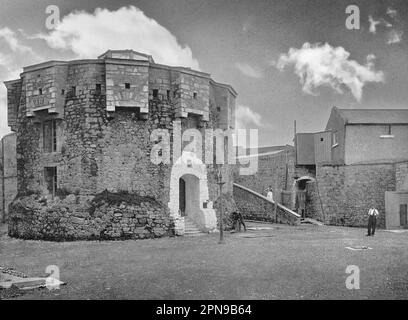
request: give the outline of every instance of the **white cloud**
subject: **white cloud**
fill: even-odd
[[[378,19],[380,20],[375,20],[370,14],[368,19],[369,23],[369,32],[375,34],[376,34],[377,30],[377,26],[384,26],[388,28],[391,28],[393,25],[389,22],[382,18]]]
[[[248,64],[244,63],[236,63],[235,66],[240,72],[246,76],[254,78],[258,78],[258,79],[263,77],[262,72]]]
[[[281,54],[276,65],[278,69],[283,70],[286,66],[293,65],[295,72],[298,76],[303,87],[303,91],[309,94],[314,94],[314,89],[321,86],[329,86],[339,93],[343,93],[342,86],[348,87],[357,101],[360,101],[362,96],[362,90],[365,84],[369,82],[384,82],[384,77],[383,72],[374,70],[374,55],[367,56],[367,61],[365,65],[360,64],[354,60],[349,59],[350,53],[346,51],[343,47],[333,47],[326,43],[324,45],[304,43],[300,49],[294,48],[290,48],[287,54]]]
[[[390,7],[388,8],[387,9],[386,14],[392,18],[395,19],[397,16],[397,10],[394,9]]]
[[[369,24],[369,32],[373,33],[374,35],[376,32],[377,25],[380,25],[381,23],[382,22],[378,20],[374,20],[372,16],[370,14],[368,18]]]
[[[20,73],[22,70],[22,65],[38,62],[40,58],[33,50],[32,48],[23,43],[20,32],[16,32],[6,27],[0,28],[0,103],[0,137],[9,132],[10,132],[7,122],[7,91],[5,86],[2,82],[18,78]]]
[[[88,13],[84,11],[76,11],[71,13],[64,17],[55,29],[46,34],[41,34],[35,35],[35,37],[44,39],[50,47],[58,49],[71,50],[76,54],[78,58],[92,58],[97,56],[109,49],[133,49],[140,52],[152,55],[156,62],[164,64],[189,67],[195,69],[199,69],[199,63],[193,56],[190,48],[179,44],[175,36],[153,19],[149,18],[140,10],[133,6],[119,8],[117,11],[110,11],[106,9],[97,8],[93,13]]]
[[[251,128],[251,126],[255,125],[259,127],[262,126],[261,117],[261,115],[255,111],[254,111],[249,107],[248,106],[238,105],[236,109],[235,117],[236,119],[236,128],[239,129]]]
[[[401,24],[397,18],[398,14],[397,10],[389,7],[385,13],[392,19],[393,23],[388,22],[383,18],[376,20],[370,15],[368,19],[369,23],[369,32],[375,34],[376,34],[377,30],[377,26],[384,26],[387,28],[393,28],[386,33],[386,44],[390,45],[401,42],[403,34],[403,32],[401,29]]]
[[[391,30],[387,35],[387,44],[395,44],[401,42],[403,33],[401,30]]]
[[[9,47],[13,52],[18,52],[25,53],[34,54],[33,50],[29,47],[23,44],[19,41],[15,32],[10,29],[6,27],[4,27],[0,29],[0,39],[3,39]]]

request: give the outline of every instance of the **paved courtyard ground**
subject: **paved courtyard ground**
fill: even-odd
[[[365,237],[365,229],[306,225],[296,227],[251,223],[253,230],[237,234],[226,233],[226,244],[218,244],[218,234],[190,237],[181,237],[134,241],[82,242],[59,243],[11,239],[3,235],[0,241],[0,266],[12,267],[31,276],[45,276],[45,268],[49,265],[57,265],[60,270],[60,278],[68,284],[57,291],[35,290],[16,299],[378,299],[408,299],[408,233],[395,233],[379,230],[375,237]],[[348,265],[357,265],[360,270],[360,290],[347,290],[345,283],[347,275],[345,271]],[[367,246],[373,249],[354,251],[344,248],[350,246]]]

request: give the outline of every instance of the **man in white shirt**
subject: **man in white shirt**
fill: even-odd
[[[267,198],[273,201],[273,192],[271,188],[270,188],[267,193]]]
[[[378,210],[375,208],[373,207],[369,209],[368,214],[368,231],[367,236],[374,236],[376,227],[377,218],[379,214]]]

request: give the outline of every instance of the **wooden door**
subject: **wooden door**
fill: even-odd
[[[186,184],[184,179],[180,178],[179,181],[179,209],[181,213],[181,216],[185,216],[186,214]]]
[[[407,208],[407,204],[400,204],[400,225],[403,227],[407,228],[408,226]]]

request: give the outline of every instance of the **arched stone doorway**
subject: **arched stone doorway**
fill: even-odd
[[[179,180],[179,205],[180,215],[183,217],[192,217],[196,215],[196,211],[200,208],[200,182],[198,177],[192,174],[184,174]]]
[[[306,201],[307,193],[306,186],[307,188],[307,183],[316,182],[315,178],[308,176],[302,176],[302,177],[295,179],[293,186],[292,201],[292,210],[294,210],[300,214],[302,218],[306,218]]]
[[[180,235],[184,233],[185,216],[193,221],[200,230],[208,232],[216,229],[216,215],[213,208],[205,205],[210,200],[208,190],[206,165],[201,162],[193,152],[183,152],[182,156],[173,164],[170,180],[170,200],[168,205],[170,210],[170,215],[175,219],[176,227],[176,233]]]

